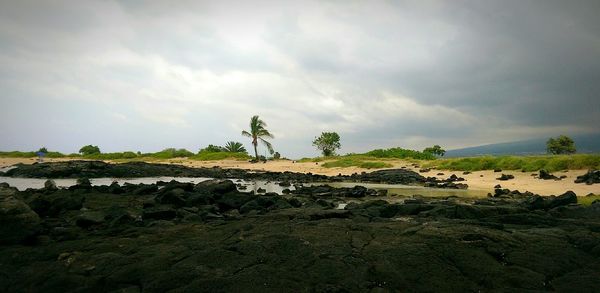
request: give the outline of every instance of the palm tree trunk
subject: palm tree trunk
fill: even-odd
[[[255,141],[254,140],[253,145],[255,153],[256,160],[258,161],[259,159],[257,151],[257,142]]]

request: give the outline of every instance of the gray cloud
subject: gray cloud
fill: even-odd
[[[188,1],[146,3],[123,1],[88,2],[84,1],[47,2],[9,1],[0,4],[0,149],[33,149],[43,145],[66,152],[75,151],[83,144],[94,143],[109,151],[128,149],[152,151],[171,146],[197,149],[209,143],[221,144],[228,140],[246,141],[239,134],[254,113],[264,118],[276,135],[275,146],[285,156],[298,157],[316,154],[309,142],[322,131],[336,130],[342,135],[343,152],[358,152],[377,147],[398,146],[420,148],[434,143],[456,147],[552,135],[600,132],[600,26],[595,13],[600,10],[598,1],[366,1],[297,1],[283,4],[275,1],[226,2]]]

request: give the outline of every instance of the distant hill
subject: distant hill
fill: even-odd
[[[539,138],[537,139],[493,144],[450,150],[446,152],[445,157],[459,157],[472,156],[495,155],[527,155],[546,154],[546,142],[549,138]],[[586,135],[572,136],[577,149],[577,153],[600,153],[600,134],[593,134],[591,135]]]

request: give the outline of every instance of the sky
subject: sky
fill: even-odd
[[[103,152],[134,151],[151,152],[173,147],[195,151],[209,144],[223,145],[228,141],[239,141],[251,148],[250,140],[242,135],[253,115],[259,115],[274,135],[273,146],[283,156],[293,158],[319,155],[311,141],[323,131],[336,131],[341,137],[341,153],[368,151],[375,148],[399,147],[419,149],[438,143],[447,149],[559,135],[600,133],[600,1],[509,0],[437,1],[26,1],[0,0],[0,150],[36,150],[42,146],[65,153],[76,152],[85,144],[98,145]]]

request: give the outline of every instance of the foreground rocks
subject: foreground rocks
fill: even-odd
[[[379,199],[371,200],[374,191],[364,188],[305,187],[288,196],[269,193],[262,195],[237,191],[232,181],[215,180],[198,184],[171,182],[147,185],[101,186],[94,187],[81,184],[68,189],[56,189],[50,183],[43,189],[20,192],[4,185],[0,186],[0,215],[3,239],[8,234],[10,240],[0,244],[0,291],[5,292],[111,292],[333,292],[542,291],[597,292],[600,288],[600,203],[585,207],[576,204],[577,199],[573,193],[552,197],[541,197],[528,193],[500,190],[497,196],[475,199],[407,197],[390,202]],[[344,209],[335,209],[341,203],[347,204]]]

